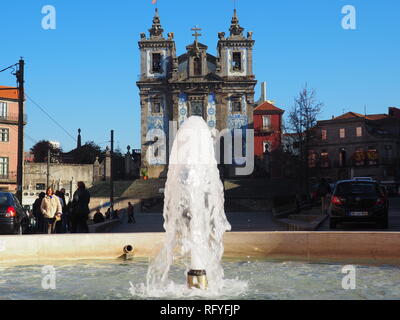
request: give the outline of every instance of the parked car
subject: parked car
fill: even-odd
[[[362,180],[358,181],[353,179],[354,180],[345,180],[337,182],[335,189],[332,196],[329,210],[330,220],[330,228],[335,230],[337,223],[348,222],[375,222],[384,229],[388,229],[388,216],[389,204],[387,196],[377,182]]]
[[[0,192],[0,234],[23,234],[29,227],[29,217],[25,210],[21,205],[16,197],[12,193],[4,192]]]
[[[374,181],[374,179],[370,177],[354,177],[353,180],[358,181],[370,181],[370,182]]]

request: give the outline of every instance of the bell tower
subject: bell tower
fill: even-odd
[[[171,76],[172,62],[176,55],[176,51],[173,33],[168,33],[168,37],[166,40],[163,35],[164,30],[161,25],[158,9],[156,9],[152,27],[149,31],[149,37],[147,38],[145,33],[141,33],[141,39],[139,42],[139,46],[141,53],[141,73],[140,77],[141,81],[152,79],[165,79]]]
[[[173,32],[168,34],[166,39],[163,34],[164,32],[161,23],[157,8],[156,8],[152,26],[149,30],[148,38],[145,33],[141,33],[141,40],[139,41],[141,73],[137,82],[140,92],[141,121],[142,167],[148,168],[149,176],[158,176],[160,172],[164,171],[166,163],[166,153],[160,145],[166,144],[166,139],[169,133],[169,120],[171,120],[173,115],[171,96],[168,87],[168,81],[172,75],[173,62],[176,57],[176,50]],[[164,137],[159,135],[163,133]]]
[[[220,62],[220,77],[254,77],[252,64],[253,58],[252,52],[255,41],[252,38],[252,32],[248,32],[246,38],[243,34],[244,28],[240,26],[236,10],[235,8],[230,27],[230,36],[226,38],[224,32],[219,33],[218,50]]]

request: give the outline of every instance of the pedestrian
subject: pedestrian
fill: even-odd
[[[56,191],[55,194],[59,199],[61,205],[62,211],[61,220],[56,221],[55,231],[57,234],[64,233],[63,224],[65,208],[66,208],[65,198],[64,194],[60,191]]]
[[[58,197],[54,195],[52,188],[48,187],[46,191],[46,194],[41,203],[41,211],[43,215],[44,227],[46,231],[47,228],[47,234],[51,234],[55,232],[55,226],[56,220],[61,218],[62,213],[62,209],[61,204]]]
[[[112,216],[113,214],[113,218],[111,219],[119,219],[119,210],[115,209],[117,210],[114,210]]]
[[[328,195],[331,194],[332,191],[330,186],[326,179],[322,178],[321,177],[317,190],[317,196],[320,200],[321,198],[321,208],[322,214],[325,214],[328,208],[328,203],[329,203],[328,199]]]
[[[111,210],[112,209],[108,208],[105,215],[105,219],[110,219],[111,217]]]
[[[74,233],[81,232],[88,233],[89,231],[87,223],[90,211],[89,208],[90,198],[90,194],[85,185],[84,182],[78,182],[78,189],[75,191],[71,205],[72,210],[71,215],[71,232]]]
[[[70,226],[69,219],[69,203],[67,203],[65,195],[66,195],[66,191],[65,188],[61,188],[63,189],[60,189],[60,197],[63,201],[64,202],[62,220],[62,233],[67,233],[70,229],[69,224]]]
[[[32,213],[36,220],[36,233],[42,234],[45,233],[44,228],[44,217],[41,211],[41,204],[43,199],[46,195],[46,193],[45,192],[41,192],[38,197],[35,201],[33,205]]]
[[[102,213],[101,213],[99,209],[98,208],[93,218],[93,222],[96,224],[99,223],[103,223],[104,221],[104,217]]]
[[[132,223],[135,224],[136,222],[134,216],[134,208],[131,203],[132,202],[128,202],[128,210],[127,208],[128,214],[128,223]]]

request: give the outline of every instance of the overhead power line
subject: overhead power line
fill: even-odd
[[[56,120],[41,106],[36,102],[28,95],[25,92],[25,96],[38,108],[54,123],[60,128],[75,142],[76,142],[76,138],[72,135]]]

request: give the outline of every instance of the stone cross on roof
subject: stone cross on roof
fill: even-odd
[[[197,27],[199,26],[196,26],[190,30],[195,31],[195,33],[191,35],[195,37],[195,42],[197,45],[198,41],[198,37],[203,35],[201,34],[200,34],[196,31],[200,31],[203,29],[199,28]]]

